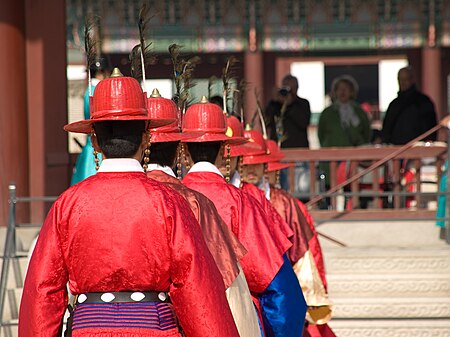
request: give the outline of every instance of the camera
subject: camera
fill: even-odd
[[[291,88],[288,86],[285,86],[281,87],[278,91],[280,95],[285,97],[286,95],[287,97],[290,92],[291,92]]]

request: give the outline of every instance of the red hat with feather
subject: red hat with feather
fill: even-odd
[[[178,108],[173,100],[162,97],[157,89],[154,89],[151,96],[147,100],[148,113],[150,118],[159,119],[172,119],[176,121],[165,126],[154,128],[150,130],[152,136],[150,141],[153,143],[168,142],[181,141],[185,141],[188,139],[198,137],[202,135],[202,132],[181,132],[180,124],[178,120]]]
[[[171,123],[175,120],[172,118],[154,118],[148,116],[146,101],[146,95],[142,90],[137,80],[130,77],[124,77],[116,67],[110,77],[99,82],[94,92],[94,95],[90,97],[90,119],[78,121],[67,125],[63,128],[67,131],[86,134],[93,133],[93,124],[98,122],[109,121],[132,121],[141,120],[150,122],[150,127],[160,127]]]
[[[209,103],[205,96],[203,96],[201,102],[190,106],[187,110],[184,116],[182,128],[182,133],[194,133],[199,132],[204,134],[202,136],[188,140],[187,142],[206,142],[221,141],[226,142],[229,144],[245,142],[245,138],[234,136],[229,137],[226,133],[227,129],[226,118],[221,108],[215,104]]]

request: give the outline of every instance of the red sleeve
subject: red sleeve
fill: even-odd
[[[243,190],[250,194],[260,202],[268,216],[273,225],[273,228],[271,228],[274,237],[281,235],[289,239],[294,235],[294,231],[290,227],[288,223],[281,217],[277,211],[266,197],[264,192],[260,189],[252,184],[248,183],[243,183]]]
[[[243,192],[242,195],[242,206],[238,238],[246,248],[248,252],[241,260],[242,267],[246,276],[250,291],[257,293],[262,293],[272,281],[278,272],[284,261],[282,256],[289,248],[293,244],[284,236],[278,236],[276,241],[273,236],[273,230],[270,229],[271,223],[267,218],[266,214],[259,202],[251,196]]]
[[[291,239],[293,243],[292,247],[289,251],[289,259],[294,264],[301,258],[302,258],[309,248],[309,240],[313,237],[313,233],[305,217],[297,204],[297,199],[293,197],[285,191],[275,188],[271,188],[271,197],[270,202],[279,214],[291,227],[295,234]]]
[[[65,265],[62,252],[59,232],[58,213],[58,200],[51,209],[43,225],[29,265],[24,285],[19,316],[19,337],[24,337],[57,336],[62,324],[62,320],[68,301],[67,289],[68,275],[67,269]]]
[[[233,233],[227,226],[218,213],[213,203],[205,197],[196,201],[199,206],[199,222],[202,227],[202,231],[204,235],[205,241],[221,273],[224,284],[226,289],[229,288],[239,274],[238,262],[247,252],[243,245],[239,241]]]
[[[201,337],[206,336],[217,337],[226,336],[239,337],[226,297],[224,284],[220,273],[206,245],[199,225],[196,221],[186,201],[180,196],[180,200],[174,201],[178,206],[173,213],[173,218],[168,218],[171,242],[172,258],[171,276],[172,282],[170,289],[170,294],[173,305],[183,329],[187,337]]]

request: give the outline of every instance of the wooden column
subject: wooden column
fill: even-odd
[[[255,88],[260,96],[260,103],[264,105],[263,89],[263,57],[262,52],[258,51],[254,52],[247,51],[245,54],[245,58],[244,60],[245,66],[244,79],[248,82],[247,89],[245,97],[245,120],[249,121],[257,110],[255,91]],[[256,129],[260,130],[259,125],[256,125]],[[264,106],[262,107],[264,110]]]
[[[8,185],[13,180],[17,185],[17,196],[29,195],[28,166],[27,113],[26,106],[27,99],[26,90],[25,37],[25,13],[23,0],[15,1],[0,1],[0,41],[2,41],[2,51],[0,55],[0,72],[1,76],[0,85],[0,202],[0,225],[5,227],[8,217]],[[17,210],[21,221],[27,221],[27,211],[18,206]]]
[[[66,68],[66,46],[65,1],[55,0],[40,1],[26,0],[27,44],[28,116],[30,125],[29,132],[29,159],[31,164],[30,175],[30,196],[57,196],[69,186],[70,170],[68,166],[67,135],[63,128],[67,121],[67,91]],[[48,207],[43,208],[41,204],[33,203],[32,221],[42,221]]]
[[[440,48],[423,47],[422,52],[422,77],[421,90],[427,95],[428,95],[433,102],[434,103],[437,115],[437,119],[440,120],[448,114],[443,109],[444,106],[442,98],[442,86],[445,85],[441,80],[442,79],[441,72],[441,52]]]

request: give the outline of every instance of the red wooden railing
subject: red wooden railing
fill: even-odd
[[[341,148],[326,148],[314,150],[304,149],[283,149],[286,156],[283,161],[294,162],[309,162],[310,180],[310,191],[308,196],[311,201],[310,207],[317,219],[322,219],[339,216],[341,218],[350,219],[369,216],[382,218],[397,217],[406,212],[411,217],[411,208],[406,208],[405,199],[413,200],[415,205],[415,216],[429,217],[434,216],[435,211],[427,208],[427,204],[422,202],[426,194],[422,191],[422,187],[425,182],[421,174],[423,163],[427,161],[432,162],[436,169],[435,174],[436,194],[431,197],[437,198],[437,192],[444,161],[447,155],[447,145],[441,142],[429,143],[420,142],[409,148],[402,146],[384,146]],[[348,184],[347,193],[339,192],[329,193],[330,203],[330,210],[319,210],[316,201],[324,197],[324,191],[319,191],[318,166],[319,162],[329,162],[330,167],[329,186],[330,191],[336,190],[339,185],[337,174],[339,163],[346,162],[348,171],[347,177],[361,176]],[[343,212],[337,212],[336,208],[338,196],[343,194],[347,194],[347,205],[351,199],[352,213],[348,208]],[[373,199],[369,210],[364,211],[364,215],[358,210],[359,200],[361,196],[369,197]],[[290,192],[294,194],[295,176],[295,167],[290,167],[289,172]],[[382,197],[389,197],[393,200],[392,209],[382,209]],[[406,168],[410,169],[409,173],[410,179],[409,185],[404,183]],[[375,167],[374,163],[382,163]],[[362,193],[361,188],[366,188]]]

